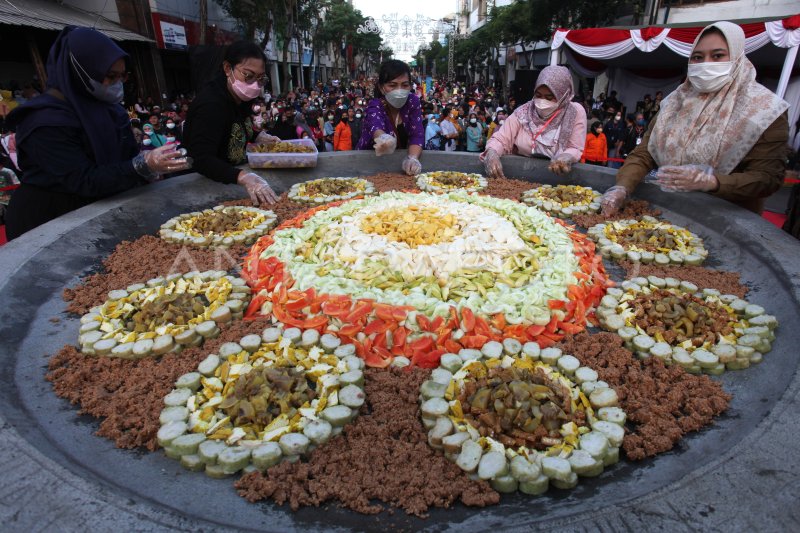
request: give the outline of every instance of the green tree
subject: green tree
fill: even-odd
[[[239,23],[243,30],[244,38],[254,40],[257,32],[263,32],[263,36],[259,43],[263,50],[269,42],[274,19],[273,14],[277,7],[279,0],[261,0],[257,1],[249,0],[215,0],[217,4],[221,6],[225,12]]]

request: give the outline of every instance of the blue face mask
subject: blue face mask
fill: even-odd
[[[646,121],[644,119],[640,119],[636,121],[636,124],[639,126],[644,126],[646,125]]]

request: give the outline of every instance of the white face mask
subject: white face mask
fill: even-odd
[[[358,119],[362,118],[362,114],[358,113],[354,115],[356,116],[355,117]]]
[[[395,108],[398,109],[402,108],[405,104],[411,91],[402,89],[396,89],[385,94],[386,101]]]
[[[143,145],[147,146],[151,145],[152,142],[151,139],[143,139],[142,144],[143,142]]]
[[[475,124],[477,123],[477,119],[473,118],[469,120],[471,124]]]
[[[548,118],[550,116],[555,112],[558,107],[558,102],[548,100],[540,98],[536,98],[534,101],[534,105],[540,116],[544,118]]]
[[[731,81],[732,62],[703,62],[703,63],[688,64],[688,78],[690,83],[698,92],[705,93],[715,92],[719,90]]]
[[[167,123],[166,126],[169,129],[173,129],[175,128],[175,124],[173,123]]]

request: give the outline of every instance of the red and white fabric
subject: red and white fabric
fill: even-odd
[[[648,27],[644,28],[628,30],[605,28],[596,28],[572,30],[559,29],[555,32],[550,48],[555,50],[565,44],[572,50],[581,55],[598,60],[607,60],[621,56],[635,49],[645,52],[652,52],[663,44],[675,53],[684,57],[689,57],[694,40],[703,28],[699,27],[665,28],[661,27]],[[770,43],[780,48],[791,48],[800,44],[800,14],[785,19],[766,22],[740,24],[745,33],[745,53],[750,53]]]

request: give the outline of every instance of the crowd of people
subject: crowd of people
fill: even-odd
[[[119,106],[124,90],[127,54],[100,33],[86,28],[66,28],[48,57],[48,90],[11,112],[3,126],[16,131],[19,167],[26,168],[22,185],[12,198],[16,217],[10,237],[91,201],[190,169],[217,181],[243,185],[255,203],[271,203],[277,197],[263,177],[239,165],[245,162],[246,143],[309,138],[322,153],[373,149],[376,157],[407,149],[401,168],[408,176],[422,172],[422,150],[464,151],[479,154],[489,177],[503,177],[502,157],[509,154],[549,159],[549,170],[558,175],[568,174],[576,162],[620,168],[614,185],[603,196],[604,213],[616,212],[649,171],[657,171],[656,183],[665,191],[706,191],[759,213],[764,199],[781,185],[788,135],[787,104],[755,82],[754,69],[744,54],[742,28],[728,22],[708,26],[695,43],[686,80],[670,97],[645,95],[632,111],[623,107],[614,90],[595,99],[575,94],[571,71],[562,65],[543,68],[533,88],[533,99],[518,106],[514,98],[481,83],[466,84],[443,79],[423,81],[401,60],[383,62],[377,78],[321,83],[274,97],[267,92],[266,57],[255,44],[243,41],[228,46],[220,73],[195,95],[179,95],[174,101],[157,103],[150,98]]]

